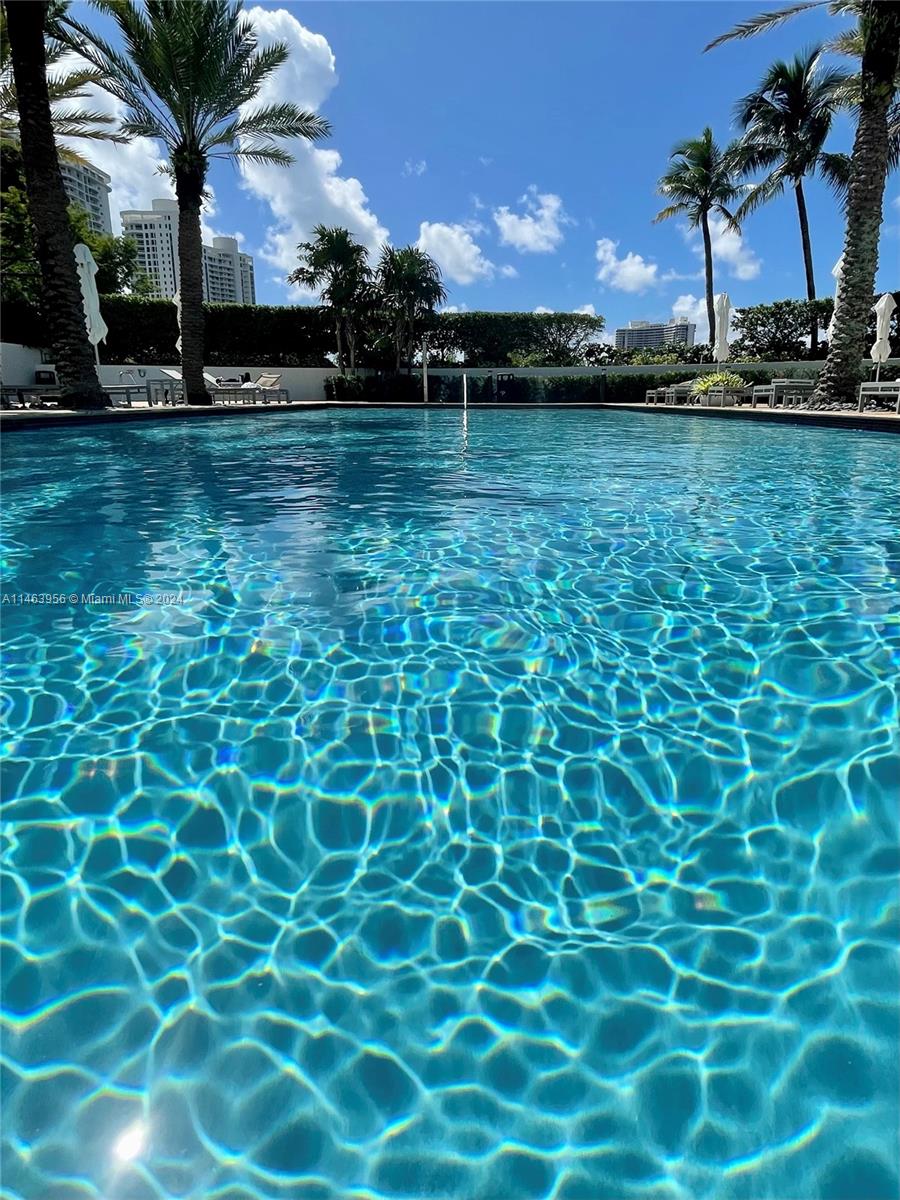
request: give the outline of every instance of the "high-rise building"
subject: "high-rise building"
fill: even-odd
[[[691,346],[695,343],[696,324],[689,322],[684,317],[675,317],[664,323],[655,323],[644,321],[631,321],[627,327],[616,329],[616,348],[648,348],[679,344]]]
[[[138,266],[147,274],[154,286],[154,294],[162,298],[171,299],[179,289],[180,281],[178,250],[178,206],[175,200],[155,199],[150,210],[128,210],[121,213],[123,235],[133,238],[138,246]],[[228,237],[214,237],[212,246],[202,246],[203,298],[209,302],[255,304],[255,283],[253,257],[239,251],[236,239]]]
[[[204,298],[211,302],[255,304],[255,291],[254,268],[252,256],[239,252],[237,239],[229,237],[214,237],[212,247],[203,246],[204,286]]]
[[[162,298],[171,299],[179,289],[178,250],[178,206],[176,200],[154,199],[151,210],[128,210],[120,212],[123,236],[132,238],[138,245],[137,265],[152,282],[155,296]]]
[[[112,235],[112,228],[109,200],[111,177],[89,163],[78,163],[67,161],[60,161],[60,167],[66,192],[70,202],[77,205],[87,213],[90,230],[98,233]]]

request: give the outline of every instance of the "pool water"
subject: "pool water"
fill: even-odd
[[[441,1200],[891,1200],[898,1192],[898,1010],[900,441],[890,435],[613,411],[380,411],[285,414],[15,433],[5,439],[5,732],[3,854],[3,1195],[17,1200],[437,1197]],[[60,593],[77,603],[13,603],[8,596]]]

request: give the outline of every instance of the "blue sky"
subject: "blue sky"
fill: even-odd
[[[731,137],[733,102],[752,88],[770,62],[833,35],[841,24],[822,10],[806,13],[772,33],[703,55],[704,44],[761,4],[652,0],[624,3],[422,2],[331,1],[249,6],[263,40],[287,38],[293,54],[265,98],[290,98],[321,111],[334,125],[330,141],[301,149],[296,166],[286,170],[214,165],[210,180],[214,198],[205,222],[209,232],[237,235],[256,258],[258,299],[281,304],[293,298],[282,278],[295,263],[294,246],[317,221],[347,225],[374,249],[386,236],[394,245],[420,241],[442,264],[451,304],[461,308],[574,310],[591,304],[612,329],[631,318],[665,319],[675,311],[694,313],[701,307],[699,240],[674,221],[655,226],[651,220],[662,204],[655,187],[673,143],[710,125],[723,143]],[[805,294],[794,198],[785,196],[749,220],[742,239],[722,234],[717,240],[716,283],[737,305]],[[114,203],[141,204],[166,189],[151,172],[156,150],[148,144],[104,152],[101,165],[113,175]],[[826,185],[812,181],[807,192],[819,295],[832,294],[831,269],[841,250],[842,221]],[[896,288],[900,189],[896,175],[888,184],[878,286]],[[850,149],[851,127],[841,118],[833,131],[831,149]]]

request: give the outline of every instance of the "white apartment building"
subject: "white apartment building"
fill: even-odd
[[[150,210],[128,210],[121,213],[123,235],[134,239],[138,247],[138,265],[153,282],[155,296],[171,299],[180,287],[178,251],[178,206],[175,200],[155,199]],[[253,257],[240,252],[235,238],[215,237],[212,246],[203,245],[203,297],[209,302],[256,304]]]
[[[60,167],[65,189],[70,202],[77,205],[87,213],[90,229],[96,233],[112,235],[112,228],[109,200],[111,177],[89,163],[80,164],[61,160]]]
[[[654,323],[646,321],[630,321],[628,327],[616,329],[616,347],[628,349],[658,347],[676,344],[693,346],[696,332],[696,324],[688,321],[684,318],[674,318],[665,323]]]

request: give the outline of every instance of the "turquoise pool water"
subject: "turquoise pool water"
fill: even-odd
[[[438,1197],[442,1200],[890,1200],[898,1192],[898,1009],[900,440],[885,435],[610,412],[332,411],[8,435],[5,441],[5,732],[3,854],[3,1195],[18,1200]],[[77,603],[12,603],[9,596],[61,593]]]

